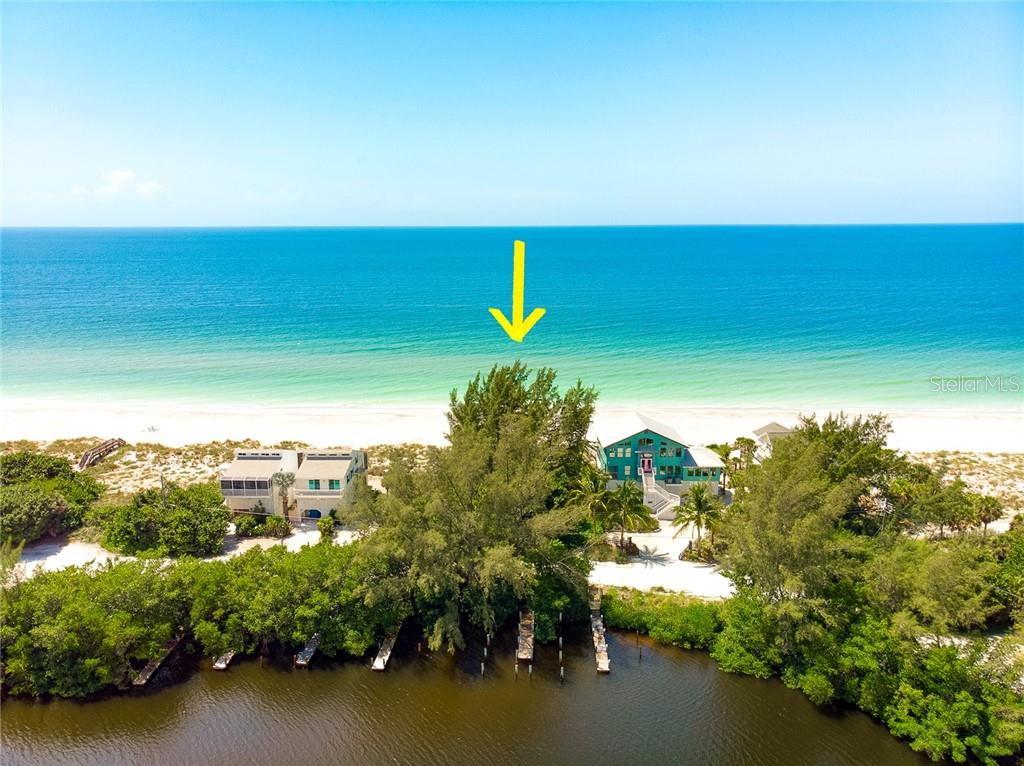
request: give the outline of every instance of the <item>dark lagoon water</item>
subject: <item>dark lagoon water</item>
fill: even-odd
[[[484,764],[488,766],[536,764],[719,764],[922,765],[927,762],[861,712],[823,712],[776,680],[766,681],[721,673],[707,654],[656,646],[620,632],[610,636],[611,675],[597,676],[586,630],[568,636],[565,651],[566,682],[559,683],[557,648],[540,647],[532,680],[523,668],[516,679],[510,635],[492,649],[484,678],[479,675],[482,647],[473,645],[454,657],[442,653],[418,656],[414,637],[401,643],[386,673],[372,673],[365,662],[332,663],[317,657],[311,670],[301,672],[242,659],[224,674],[209,670],[209,660],[179,683],[139,694],[87,702],[6,700],[2,707],[3,764],[145,764],[149,766],[198,764]]]

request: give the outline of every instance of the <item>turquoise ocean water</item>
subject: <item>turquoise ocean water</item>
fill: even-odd
[[[754,406],[859,405],[938,408],[1020,408],[1024,400],[1024,226],[953,226],[325,229],[4,229],[0,259],[0,391],[7,396],[245,404],[437,402],[479,370],[520,357],[529,364],[556,366],[565,380],[580,377],[600,388],[602,402]],[[510,314],[512,243],[517,238],[527,242],[527,310],[542,305],[548,312],[521,346],[509,340],[486,310],[493,305]]]

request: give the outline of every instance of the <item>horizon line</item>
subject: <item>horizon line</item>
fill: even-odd
[[[408,229],[413,230],[436,229],[535,229],[602,228],[636,229],[647,228],[729,228],[850,227],[991,226],[1024,226],[1024,219],[1007,221],[872,222],[786,223],[656,223],[634,224],[293,224],[131,224],[106,225],[102,224],[46,224],[42,225],[0,224],[0,230],[25,229],[29,230],[84,229],[107,230],[113,229],[136,230],[143,229],[164,230],[171,229],[192,230],[215,229],[275,230],[288,229],[300,230],[347,229]]]

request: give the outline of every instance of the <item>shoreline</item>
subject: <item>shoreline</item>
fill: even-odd
[[[32,439],[46,441],[62,438],[119,436],[133,443],[152,442],[173,446],[214,441],[253,439],[266,443],[294,440],[320,446],[414,443],[441,444],[447,429],[445,398],[434,405],[385,403],[336,403],[332,405],[225,406],[153,401],[82,401],[59,399],[3,397],[0,401],[0,440]],[[791,427],[802,414],[846,413],[854,416],[882,412],[890,416],[894,428],[889,442],[896,449],[911,452],[950,451],[992,453],[1024,453],[1024,410],[931,410],[923,408],[851,408],[839,406],[810,406],[802,408],[740,406],[733,408],[668,405],[602,405],[598,404],[593,427],[598,434],[627,427],[636,411],[673,425],[694,445],[730,441],[774,420]]]
[[[248,405],[232,406],[150,401],[112,402],[6,397],[0,399],[0,441],[25,439],[42,441],[86,437],[106,438],[116,436],[133,443],[148,442],[173,447],[217,441],[250,439],[270,444],[293,440],[319,447],[409,443],[438,444],[445,443],[447,402],[404,404],[389,403],[373,404]],[[676,427],[693,444],[730,442],[773,420],[792,427],[801,413],[822,415],[841,410],[852,415],[884,412],[893,422],[890,446],[906,451],[952,451],[998,453],[1024,453],[1024,409],[931,409],[915,407],[845,407],[838,405],[809,405],[801,408],[742,405],[734,407],[651,404],[612,404],[604,406],[597,404],[593,429],[599,434],[626,428],[637,410]]]

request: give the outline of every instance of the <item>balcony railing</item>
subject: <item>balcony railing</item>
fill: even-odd
[[[221,487],[221,494],[225,497],[270,497],[271,493],[270,489],[238,489]]]

